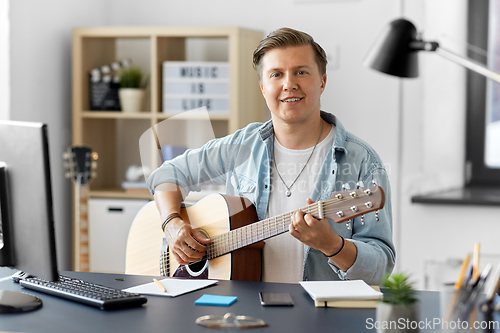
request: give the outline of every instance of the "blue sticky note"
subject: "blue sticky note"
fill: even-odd
[[[227,296],[213,295],[205,294],[195,301],[195,305],[207,305],[224,306],[228,306],[232,304],[237,300],[237,296]]]

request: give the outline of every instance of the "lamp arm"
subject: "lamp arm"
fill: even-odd
[[[500,83],[500,74],[497,73],[489,69],[482,64],[478,62],[461,56],[453,52],[443,48],[440,46],[434,51],[439,55],[453,62],[463,66],[471,70],[495,81]]]

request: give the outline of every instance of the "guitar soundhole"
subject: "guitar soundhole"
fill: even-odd
[[[195,262],[188,265],[183,265],[178,267],[176,271],[173,275],[175,277],[187,278],[204,279],[208,279],[208,269],[206,269],[207,260],[200,260],[202,261]]]

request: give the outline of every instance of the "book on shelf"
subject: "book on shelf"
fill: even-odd
[[[130,193],[150,193],[145,181],[123,181],[121,185],[125,192]]]
[[[163,161],[166,161],[171,160],[176,157],[184,153],[187,149],[188,148],[184,146],[170,145],[163,145],[161,148],[162,153],[163,157]]]
[[[344,281],[301,281],[300,284],[315,302],[315,307],[339,307],[362,308],[371,308],[376,307],[377,300],[381,299],[383,295],[377,286],[374,287],[370,286],[361,280],[348,280]]]

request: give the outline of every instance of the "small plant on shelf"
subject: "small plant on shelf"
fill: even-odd
[[[127,67],[121,70],[120,73],[120,88],[134,88],[139,89],[144,88],[144,84],[142,83],[143,77],[144,76],[142,71],[139,67],[131,66],[132,67]]]
[[[120,76],[120,83],[119,96],[121,108],[122,112],[138,112],[142,110],[145,93],[144,89],[146,84],[142,82],[148,80],[143,80],[144,75],[142,71],[139,67],[131,66],[132,67],[127,67],[121,70],[119,74]]]

